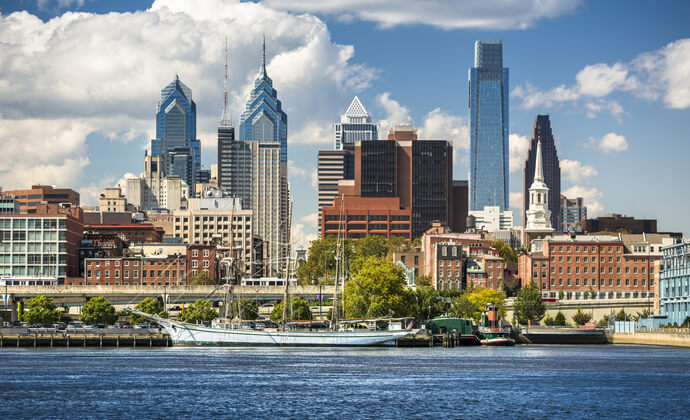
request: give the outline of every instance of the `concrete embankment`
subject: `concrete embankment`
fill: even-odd
[[[690,348],[690,334],[655,333],[645,332],[637,332],[633,334],[629,333],[619,333],[607,334],[608,341],[612,344],[626,344],[643,345],[664,346],[683,347]]]
[[[517,334],[516,341],[521,344],[608,344],[607,338],[603,330],[596,329],[556,328],[538,327],[525,330]]]
[[[27,329],[20,329],[24,331],[14,331],[10,329],[2,329],[0,333],[0,348],[27,347],[96,347],[100,348],[107,347],[167,347],[172,345],[169,335],[163,331],[153,330],[126,330],[97,332],[67,333],[60,331],[31,331]]]

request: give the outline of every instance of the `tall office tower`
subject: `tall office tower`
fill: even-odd
[[[319,150],[318,155],[318,213],[319,233],[321,228],[322,208],[332,206],[335,198],[338,194],[338,185],[339,181],[354,178],[354,145],[350,144],[344,144],[342,150]]]
[[[239,141],[280,142],[280,164],[287,165],[287,115],[282,109],[281,101],[277,99],[277,91],[273,88],[272,80],[266,73],[265,43],[264,39],[263,47],[262,64],[245,110],[241,115]]]
[[[192,98],[192,92],[190,88],[180,81],[177,74],[174,80],[161,91],[161,98],[156,107],[156,139],[151,140],[151,156],[166,155],[164,162],[169,176],[174,175],[180,177],[190,187],[190,194],[194,194],[197,173],[201,168],[201,151],[200,142],[196,137],[196,105]]]
[[[529,189],[534,179],[537,143],[541,141],[542,147],[543,177],[550,193],[548,207],[551,212],[551,226],[555,228],[559,228],[561,197],[560,191],[561,181],[561,176],[559,160],[550,124],[550,120],[548,115],[536,115],[531,142],[523,170],[523,223],[524,223],[526,212],[529,207]]]
[[[578,197],[574,199],[570,199],[561,194],[560,197],[560,210],[561,214],[560,219],[560,226],[559,230],[563,232],[568,232],[583,221],[587,219],[587,207],[583,205],[583,197]]]
[[[353,144],[357,141],[378,140],[378,133],[376,124],[372,123],[372,119],[370,115],[364,107],[356,95],[345,112],[341,117],[340,123],[334,125],[334,150],[342,150],[344,145],[349,144]]]
[[[249,176],[251,169],[251,152],[248,144],[235,141],[235,131],[228,103],[228,68],[227,59],[228,51],[226,38],[225,52],[224,83],[224,105],[218,128],[218,141],[217,145],[218,161],[218,188],[229,194],[242,199],[243,208],[247,209],[251,208],[251,177]]]
[[[502,212],[509,208],[509,76],[509,69],[503,67],[502,54],[502,41],[494,40],[482,40],[475,43],[475,66],[469,69],[469,108],[470,130],[470,196],[469,200],[470,210],[482,210],[487,206],[499,206]]]

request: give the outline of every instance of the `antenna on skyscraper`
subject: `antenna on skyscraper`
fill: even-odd
[[[232,126],[232,119],[228,105],[228,44],[227,37],[226,35],[225,44],[225,54],[224,77],[224,99],[223,112],[221,117],[220,126],[224,127],[228,127]]]

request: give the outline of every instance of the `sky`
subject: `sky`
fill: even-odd
[[[448,139],[454,144],[454,179],[468,179],[468,70],[473,64],[475,39],[502,39],[505,65],[510,69],[510,197],[517,223],[521,224],[522,170],[536,114],[549,114],[563,173],[561,191],[570,198],[583,196],[591,217],[611,213],[658,219],[658,230],[681,232],[690,237],[688,163],[690,155],[690,3],[683,1],[656,2],[563,0],[484,0],[475,2],[432,0],[266,0],[255,2],[208,0],[105,1],[101,0],[0,0],[0,181],[4,190],[39,183],[77,188],[84,204],[96,204],[100,192],[142,172],[144,152],[155,134],[155,106],[162,90],[176,75],[192,89],[197,108],[197,134],[202,143],[202,165],[207,168],[216,162],[216,128],[222,112],[224,43],[229,38],[229,97],[236,126],[260,67],[262,35],[266,37],[268,71],[288,116],[289,175],[294,201],[293,239],[305,245],[317,236],[316,150],[333,148],[332,127],[356,94],[381,127],[380,134],[396,123],[413,123],[422,139]]]

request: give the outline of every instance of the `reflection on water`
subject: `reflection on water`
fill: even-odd
[[[372,418],[521,416],[526,417],[619,417],[638,418],[681,417],[687,414],[686,390],[690,379],[690,350],[628,346],[518,346],[505,348],[472,347],[449,349],[436,349],[220,348],[112,349],[102,350],[78,349],[43,350],[7,349],[0,350],[0,374],[3,379],[3,414],[5,418],[50,417],[93,418],[116,417],[263,417]]]

